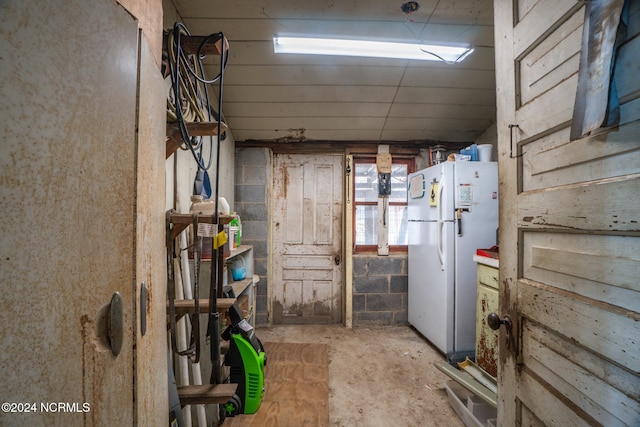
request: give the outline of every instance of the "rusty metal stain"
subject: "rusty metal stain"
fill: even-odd
[[[484,294],[480,302],[481,311],[481,320],[480,335],[478,338],[478,344],[476,350],[476,363],[488,372],[492,376],[497,376],[497,359],[498,347],[497,332],[493,331],[489,332],[486,320],[487,315],[490,313],[489,304],[486,294]],[[488,335],[492,332],[492,336]]]
[[[279,196],[285,199],[287,198],[289,184],[290,178],[288,170],[287,165],[283,164],[280,169],[280,175],[283,183],[282,185],[283,193]]]

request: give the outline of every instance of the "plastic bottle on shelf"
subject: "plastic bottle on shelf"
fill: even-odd
[[[204,199],[202,195],[192,195],[191,198],[192,203],[190,209],[190,214],[198,213],[208,215],[215,215],[215,201],[208,199]],[[201,231],[200,229],[201,234],[209,234],[210,237],[202,237],[202,246],[201,259],[211,259],[212,255],[212,236],[217,234],[213,224],[207,224],[203,223],[200,225]],[[209,233],[203,231],[207,228],[209,229]],[[191,232],[197,233],[198,229]],[[193,253],[193,249],[188,252]],[[190,242],[194,241],[192,237]]]
[[[230,227],[230,231],[231,237],[230,237],[233,241],[233,247],[234,249],[239,247],[241,243],[241,230],[242,230],[240,218],[235,212],[232,213],[233,219],[229,222]]]
[[[224,197],[220,196],[218,199],[219,205],[219,212],[224,215],[229,215],[230,213],[230,207],[227,201]]]
[[[242,226],[241,220],[239,215],[236,215],[236,216],[238,223],[237,245],[239,248],[241,244]]]
[[[240,258],[236,260],[231,264],[232,280],[237,281],[242,280],[246,278],[246,267],[242,258]]]

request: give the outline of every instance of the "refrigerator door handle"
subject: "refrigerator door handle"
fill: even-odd
[[[437,213],[438,211],[437,224],[437,249],[441,270],[445,271],[445,257],[443,249],[442,228],[443,228],[442,211],[442,198],[444,183],[444,177],[442,177],[438,187],[437,204],[438,202]]]
[[[445,265],[444,254],[442,246],[442,228],[444,223],[440,220],[437,224],[437,250],[441,268],[442,271],[446,270],[445,269]]]

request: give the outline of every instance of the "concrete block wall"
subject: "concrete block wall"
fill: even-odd
[[[270,204],[271,162],[270,150],[263,148],[237,148],[236,152],[235,167],[235,203],[234,208],[241,218],[242,226],[241,244],[253,245],[254,261],[254,273],[261,277],[257,287],[256,312],[256,326],[266,326],[269,322],[269,316],[268,249],[270,220],[269,208]]]
[[[380,325],[408,325],[407,308],[408,282],[407,269],[407,255],[378,256],[373,254],[369,255],[359,255],[355,254],[353,258],[353,326]]]

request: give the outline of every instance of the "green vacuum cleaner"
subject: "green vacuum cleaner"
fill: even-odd
[[[230,342],[229,350],[225,356],[224,364],[230,368],[230,382],[238,385],[236,393],[230,401],[223,405],[223,415],[232,417],[239,414],[252,414],[257,411],[261,403],[264,390],[264,368],[266,364],[266,357],[262,343],[255,334],[252,326],[242,317],[238,307],[235,302],[228,311],[231,323],[222,334],[222,338]]]

